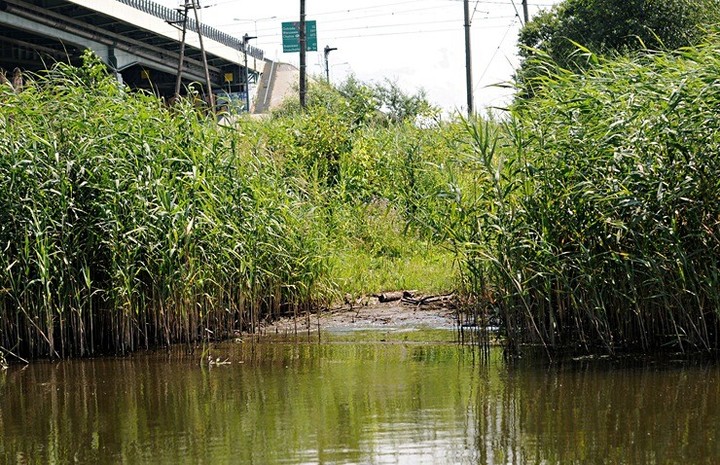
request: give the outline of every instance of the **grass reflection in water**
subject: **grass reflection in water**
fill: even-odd
[[[272,343],[231,344],[215,347],[212,352],[232,363],[217,367],[199,367],[197,355],[140,354],[131,358],[71,361],[54,364],[37,363],[25,368],[11,367],[0,381],[0,462],[7,463],[342,463],[713,463],[718,457],[719,371],[716,365],[625,365],[613,362],[573,362],[544,365],[535,361],[507,364],[499,351],[492,350],[488,360],[480,360],[472,350],[447,343]]]

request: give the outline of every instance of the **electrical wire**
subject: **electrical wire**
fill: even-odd
[[[423,34],[448,33],[449,32],[459,32],[459,28],[446,28],[442,29],[426,29],[394,32],[390,32],[367,34],[341,35],[329,37],[325,37],[326,40],[334,40],[375,37],[396,36],[406,35]],[[282,45],[282,41],[274,40],[264,42],[264,45],[269,46],[277,46]],[[484,26],[483,29],[495,29],[506,28],[506,25],[500,25],[496,26]]]
[[[472,88],[477,89],[482,81],[489,70],[493,62],[496,57],[509,33],[513,28],[516,24],[518,18],[513,18],[513,20],[508,27],[503,36],[498,46],[495,50],[477,82]]]
[[[448,20],[422,21],[403,23],[372,25],[364,25],[352,27],[326,28],[322,30],[324,40],[330,40],[339,38],[362,37],[371,37],[393,35],[402,35],[436,31],[436,29],[415,31],[405,31],[401,30],[388,32],[381,32],[362,35],[357,35],[337,37],[327,37],[326,34],[345,31],[375,31],[390,28],[405,28],[417,26],[438,25],[457,22],[453,19]],[[272,44],[272,38],[281,36],[282,35],[274,30],[265,29],[273,32],[269,33],[263,34],[264,30],[259,28],[258,33],[263,35],[265,44]],[[483,30],[490,29],[505,28],[506,24],[498,25],[493,25],[485,22],[475,27]],[[480,18],[486,21],[498,20],[517,19],[515,15],[511,16],[501,16]],[[460,30],[460,26],[453,28],[445,28],[438,30],[448,32]]]
[[[423,12],[429,13],[439,9],[448,10],[447,5],[451,2],[455,3],[467,0],[403,0],[390,3],[365,6],[357,8],[319,12],[312,17],[326,17],[322,21],[323,40],[333,40],[357,38],[407,35],[418,34],[433,34],[456,31],[460,28],[434,28],[428,29],[422,26],[447,24],[458,21],[445,15],[435,15],[441,17],[430,21],[415,21],[394,23],[358,25],[343,28],[342,23],[352,22],[356,24],[360,21],[381,17],[398,19],[412,15],[417,15]],[[479,11],[480,5],[501,5],[507,7],[512,5],[514,16],[486,16],[479,19],[484,22],[479,26],[483,29],[507,28],[498,46],[495,50],[477,85],[482,81],[516,21],[522,22],[515,0],[475,0],[471,23],[478,12],[490,15],[490,11]],[[258,33],[264,35],[266,46],[280,45],[281,41],[277,40],[281,35],[276,25],[258,29],[256,21],[255,27]],[[514,19],[509,26],[488,25],[488,21],[508,19]],[[207,7],[234,3],[240,0],[217,0]],[[553,6],[546,0],[542,3],[529,3],[530,7]],[[345,32],[349,34],[340,34],[328,37],[329,33]],[[394,8],[390,11],[379,11],[391,7],[401,7]],[[420,25],[420,29],[402,30],[406,28],[413,28]],[[397,30],[387,31],[388,28],[396,28]],[[364,33],[352,33],[355,31],[364,31]],[[413,4],[412,8],[402,7]],[[443,16],[449,19],[439,19]],[[281,21],[281,17],[276,20]]]
[[[518,10],[517,7],[517,6],[514,0],[511,0],[513,7],[515,11],[516,16],[519,18],[521,18]],[[520,22],[521,25],[523,25],[523,20],[521,19]]]
[[[417,8],[406,10],[396,10],[391,12],[375,13],[366,15],[347,17],[347,16],[335,19],[328,19],[322,21],[324,25],[335,23],[350,22],[357,22],[361,20],[380,17],[397,17],[414,14],[423,11],[428,11],[442,9],[446,9],[446,6],[438,5],[437,6],[424,8]],[[277,28],[264,28],[262,29],[258,29],[258,31],[273,31]],[[220,26],[231,26],[236,23],[225,23]],[[278,19],[282,22],[282,17]],[[295,18],[287,18],[291,20]],[[317,15],[313,15],[315,18]]]
[[[476,1],[475,6],[473,10],[473,12],[470,18],[470,22],[471,24],[473,20],[476,13],[478,12],[479,1],[480,0]],[[488,14],[490,13],[488,12],[482,12]]]
[[[438,24],[452,23],[456,23],[455,19],[450,20],[418,22],[407,23],[397,24],[375,25],[370,26],[370,25],[336,29],[329,29],[322,31],[325,32],[349,31],[354,30],[366,30],[381,29],[393,27],[399,27],[397,28],[416,26],[420,26]],[[513,19],[516,17],[496,17],[491,19],[507,19],[511,18]],[[402,30],[397,32],[403,32]],[[502,25],[501,27],[506,27]],[[459,29],[456,28],[452,30]]]

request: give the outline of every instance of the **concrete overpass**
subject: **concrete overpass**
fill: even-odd
[[[112,71],[130,86],[149,90],[163,97],[173,96],[180,55],[182,12],[161,6],[150,0],[0,0],[0,67],[10,72],[16,67],[35,72],[48,67],[54,62],[63,61],[78,64],[82,52],[89,48],[99,55]],[[200,23],[214,93],[230,93],[238,101],[244,100],[246,54],[251,93],[266,64],[262,50],[251,46],[244,47],[242,40]],[[206,83],[196,24],[190,9],[182,78],[185,85],[193,82]]]

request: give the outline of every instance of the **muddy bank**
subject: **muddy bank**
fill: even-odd
[[[424,296],[413,293],[405,298],[385,301],[384,295],[368,297],[350,302],[347,298],[344,304],[315,314],[285,317],[262,327],[261,332],[265,334],[291,334],[295,332],[316,332],[343,333],[352,331],[379,330],[391,331],[396,330],[428,329],[439,330],[452,330],[457,328],[456,304],[453,296]]]

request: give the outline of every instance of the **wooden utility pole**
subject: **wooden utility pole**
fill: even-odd
[[[180,95],[182,76],[182,71],[185,55],[186,38],[187,28],[187,20],[188,16],[189,4],[186,2],[184,6],[184,11],[177,10],[183,14],[182,25],[182,34],[180,51],[180,55],[178,64],[176,81],[175,92],[175,98],[178,99]]]
[[[529,20],[528,5],[528,0],[522,0],[523,12],[524,20],[524,24],[527,24]]]
[[[206,81],[208,99],[207,103],[211,106],[210,107],[213,112],[215,107],[214,95],[212,91],[212,82],[210,78],[208,65],[204,45],[203,38],[199,16],[197,11],[200,7],[199,0],[186,0],[182,10],[178,9],[182,16],[182,34],[179,61],[178,64],[175,91],[175,97],[179,98],[181,89],[182,73],[185,56],[188,15],[189,10],[193,8],[196,27],[196,31],[198,35],[203,62]],[[175,25],[175,21],[169,23]]]
[[[299,83],[300,101],[301,108],[305,109],[306,105],[306,41],[307,43],[306,31],[305,0],[300,0],[300,13],[299,34],[300,56],[300,79]]]
[[[466,60],[466,75],[467,97],[467,110],[469,119],[474,113],[474,106],[472,72],[471,40],[470,32],[471,20],[470,22],[469,0],[464,0],[464,16],[465,38]]]
[[[215,110],[215,102],[214,95],[212,91],[212,84],[209,73],[209,69],[206,56],[201,26],[197,9],[200,9],[199,0],[192,0],[192,7],[194,11],[195,21],[202,57],[205,74],[207,91],[208,103],[212,112]]]

